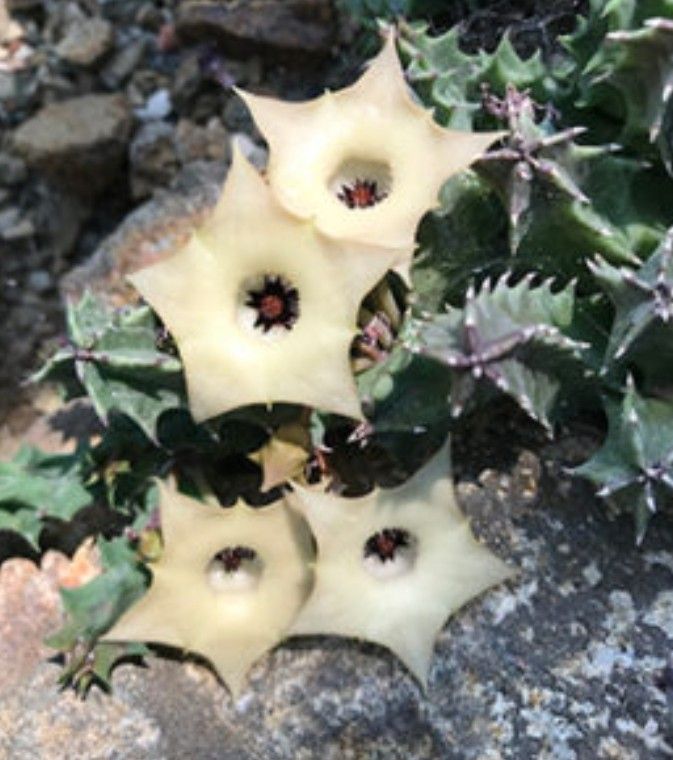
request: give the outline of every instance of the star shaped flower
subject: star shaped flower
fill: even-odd
[[[289,211],[303,218],[313,218],[320,230],[333,237],[404,248],[397,262],[403,265],[413,253],[415,230],[423,213],[438,205],[438,192],[448,177],[468,167],[492,143],[504,133],[474,133],[444,129],[433,120],[431,111],[422,108],[413,98],[406,84],[396,51],[394,34],[390,33],[382,51],[354,85],[303,103],[289,103],[244,92],[240,92],[270,147],[268,177],[274,192]]]
[[[230,509],[208,506],[161,485],[161,522],[164,546],[160,559],[151,566],[153,577],[151,586],[145,596],[125,614],[104,638],[108,639],[155,642],[198,653],[210,661],[234,696],[240,692],[248,669],[260,656],[280,642],[309,592],[311,581],[309,562],[312,555],[310,534],[304,522],[281,502],[261,509],[253,509],[241,503]]]
[[[490,586],[510,577],[514,571],[473,538],[468,522],[455,504],[447,444],[423,469],[400,488],[376,491],[364,497],[348,499],[296,486],[290,501],[308,520],[317,541],[318,553],[313,591],[291,628],[290,634],[330,634],[365,639],[387,647],[399,657],[422,684],[426,684],[435,638],[449,615]]]
[[[197,422],[241,406],[254,403],[286,402],[303,404],[357,418],[361,412],[349,360],[349,348],[356,330],[356,319],[360,301],[392,265],[396,253],[381,247],[337,242],[319,234],[311,223],[299,220],[281,208],[260,176],[237,151],[221,197],[210,219],[194,233],[187,245],[171,257],[137,272],[128,278],[161,317],[175,339],[184,364],[191,410]]]

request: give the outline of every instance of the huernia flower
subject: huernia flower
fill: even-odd
[[[448,443],[419,472],[400,487],[377,491],[360,498],[344,498],[298,486],[287,499],[308,521],[317,542],[314,589],[291,627],[290,634],[331,634],[364,639],[386,647],[398,656],[422,684],[426,684],[435,638],[448,617],[468,601],[491,586],[512,576],[513,570],[473,538],[468,521],[456,505],[450,473]]]
[[[284,206],[299,217],[314,220],[319,229],[330,236],[403,249],[398,261],[404,264],[413,254],[415,230],[424,213],[438,205],[438,192],[448,177],[466,168],[504,133],[492,132],[475,133],[445,129],[433,120],[432,114],[415,101],[407,85],[395,48],[395,35],[391,32],[382,50],[355,84],[336,92],[329,92],[311,101],[296,103],[240,92],[270,148],[268,179],[274,191]]]
[[[227,509],[201,503],[162,484],[160,488],[160,505],[163,548],[160,559],[151,565],[152,583],[145,595],[121,617],[104,639],[115,641],[144,641],[163,644],[202,655],[211,663],[234,696],[239,693],[249,667],[267,651],[280,642],[310,590],[312,549],[310,534],[304,522],[283,503],[279,502],[261,509],[254,509],[242,503]]]
[[[185,247],[170,257],[133,274],[129,280],[158,313],[174,337],[185,368],[190,407],[197,422],[247,404],[283,402],[298,403],[357,418],[362,415],[348,357],[360,301],[391,266],[396,253],[384,248],[336,241],[318,233],[311,223],[298,219],[282,208],[258,173],[237,151],[220,199],[208,220],[196,230]]]

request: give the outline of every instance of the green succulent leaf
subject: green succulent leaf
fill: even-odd
[[[530,90],[533,97],[546,102],[557,89],[554,79],[547,76],[547,69],[538,53],[525,60],[517,54],[508,37],[504,36],[494,53],[480,51],[473,55],[464,53],[459,46],[459,27],[454,27],[443,35],[435,36],[429,34],[427,24],[420,23],[408,24],[402,23],[400,27],[400,48],[403,56],[408,62],[407,77],[425,103],[435,109],[436,119],[446,126],[457,129],[471,129],[489,124],[481,108],[484,84],[497,95],[504,96],[507,86],[512,86],[520,90]]]
[[[57,632],[46,640],[47,645],[63,651],[71,652],[78,648],[88,653],[96,639],[108,630],[126,609],[142,596],[148,585],[148,574],[126,538],[116,538],[109,541],[101,539],[98,543],[101,559],[102,573],[84,585],[73,589],[61,589],[61,596],[67,619],[65,625]]]
[[[178,358],[158,347],[158,327],[152,311],[146,305],[113,313],[103,302],[90,293],[86,293],[79,302],[68,305],[67,319],[71,345],[60,349],[33,378],[34,381],[51,380],[65,382],[67,396],[76,395],[74,379],[89,397],[98,416],[107,424],[111,413],[125,414],[138,425],[150,439],[156,440],[158,420],[165,411],[185,406],[185,395],[181,364]]]
[[[582,73],[580,106],[602,110],[613,119],[619,130],[615,136],[622,143],[639,148],[650,142],[657,142],[663,159],[671,173],[668,137],[662,130],[673,98],[673,7],[667,2],[638,3],[636,7],[630,3],[609,3],[605,11],[606,17],[610,19],[609,28],[595,54],[587,63]]]
[[[663,334],[659,343],[673,345],[673,227],[651,257],[637,269],[615,267],[600,259],[589,266],[595,278],[614,303],[615,316],[605,358],[606,372],[616,363],[634,351],[648,334],[656,330]],[[663,357],[670,366],[673,359],[673,349],[664,350]],[[657,362],[657,354],[650,357],[652,363]]]
[[[480,282],[486,277],[500,274],[507,268],[509,253],[505,240],[507,227],[507,220],[496,195],[484,180],[480,179],[474,172],[468,171],[451,178],[444,186],[440,195],[441,205],[440,209],[427,215],[421,223],[418,234],[419,246],[411,271],[414,293],[414,308],[418,311],[440,311],[446,303],[457,304],[462,301],[466,287],[472,280]]]
[[[673,402],[639,396],[633,382],[629,380],[626,394],[620,403],[606,398],[605,405],[608,417],[608,433],[602,448],[587,462],[573,470],[574,474],[588,479],[598,487],[597,494],[617,510],[633,512],[636,523],[637,543],[642,541],[650,518],[655,512],[673,504]]]
[[[471,396],[483,381],[514,398],[528,414],[550,430],[551,425],[549,416],[559,392],[564,371],[581,374],[586,371],[581,358],[586,345],[567,335],[573,332],[575,321],[575,292],[572,284],[554,294],[550,280],[534,287],[531,277],[522,278],[516,285],[508,285],[506,274],[493,285],[485,284],[479,292],[469,290],[464,309],[450,309],[448,313],[430,318],[419,326],[417,337],[419,351],[449,367],[452,376],[451,403],[454,415],[460,414]]]
[[[425,357],[413,353],[402,344],[398,344],[385,361],[360,374],[357,379],[360,396],[373,432],[380,434],[418,432],[446,423],[450,415],[449,401],[451,384],[450,373],[442,366]]]
[[[39,538],[46,520],[70,521],[80,509],[92,504],[92,496],[82,483],[82,471],[80,456],[48,455],[32,447],[24,446],[12,461],[0,463],[0,530],[8,530],[20,533],[35,549],[39,548]]]
[[[87,695],[90,688],[96,684],[106,691],[111,691],[111,679],[112,671],[120,661],[141,658],[151,653],[150,649],[142,643],[130,642],[102,642],[95,645],[93,649],[87,652],[74,652],[69,656],[58,682],[64,687],[72,686],[76,694],[84,699]]]

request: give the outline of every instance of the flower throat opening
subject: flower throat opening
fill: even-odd
[[[247,313],[243,321],[255,331],[265,335],[276,328],[286,331],[292,330],[299,316],[299,294],[297,289],[286,279],[280,275],[274,274],[265,274],[250,281],[246,282],[242,290],[243,304]]]
[[[345,206],[349,209],[354,210],[371,208],[384,201],[389,195],[392,183],[390,169],[388,165],[382,162],[369,161],[358,159],[349,159],[342,162],[328,182],[330,192]]]
[[[233,591],[251,591],[257,586],[263,571],[263,563],[255,550],[249,547],[237,545],[225,547],[214,555],[206,570],[207,580],[212,589],[218,592]]]
[[[412,534],[403,529],[395,527],[381,529],[369,537],[365,542],[363,548],[363,563],[366,570],[372,575],[380,580],[406,574],[413,568],[417,555],[417,540]]]

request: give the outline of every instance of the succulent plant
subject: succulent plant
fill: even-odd
[[[305,103],[286,103],[242,92],[272,150],[266,178],[237,153],[216,209],[181,250],[129,278],[148,304],[112,312],[90,293],[67,309],[70,338],[35,378],[60,381],[68,397],[88,394],[105,428],[99,440],[69,457],[51,457],[27,450],[0,468],[0,530],[20,531],[37,550],[46,524],[69,519],[93,502],[108,516],[113,541],[99,540],[104,572],[84,586],[63,593],[69,621],[51,642],[69,655],[64,678],[84,690],[95,680],[106,682],[117,657],[145,653],[134,641],[159,643],[205,656],[236,694],[249,667],[264,652],[289,635],[331,633],[368,639],[393,650],[424,684],[435,637],[446,616],[512,571],[474,540],[453,499],[447,442],[432,461],[410,478],[422,460],[445,440],[454,415],[496,393],[505,393],[551,433],[556,420],[603,396],[610,429],[602,448],[575,473],[591,480],[614,508],[634,512],[640,542],[652,513],[668,509],[673,497],[673,349],[673,212],[669,174],[673,112],[671,104],[671,0],[590,0],[588,17],[563,42],[566,52],[553,61],[519,57],[506,37],[493,53],[463,53],[457,28],[434,38],[423,25],[402,23],[361,78],[352,86]],[[407,62],[406,81],[394,46],[397,40]]]
[[[85,478],[82,457],[75,455],[50,455],[28,446],[23,446],[12,461],[0,462],[0,533],[7,531],[18,533],[36,550],[40,549],[39,538],[46,524],[53,521],[69,522],[79,511],[92,503],[93,497],[83,482]]]
[[[33,378],[34,382],[45,381],[58,382],[68,398],[87,395],[102,422],[106,424],[111,413],[124,414],[140,427],[150,439],[156,440],[156,429],[159,418],[164,412],[184,405],[184,392],[181,362],[175,355],[156,346],[160,329],[152,310],[147,307],[133,308],[114,312],[91,293],[86,293],[80,301],[68,305],[67,316],[70,341],[56,352]]]
[[[71,684],[80,693],[85,694],[89,687],[95,681],[107,687],[112,668],[119,659],[130,656],[141,656],[148,652],[140,642],[112,646],[98,641],[101,635],[108,630],[118,617],[144,594],[148,581],[148,576],[136,553],[125,538],[116,538],[110,541],[99,540],[97,544],[102,572],[87,583],[75,588],[62,588],[60,593],[67,619],[63,627],[46,640],[49,645],[66,653],[66,664],[60,680],[65,685]]]
[[[627,146],[636,145],[643,139],[658,144],[662,158],[670,173],[673,169],[671,162],[670,112],[673,105],[673,4],[666,0],[634,4],[629,0],[609,3],[603,14],[608,20],[608,30],[601,44],[582,70],[580,78],[581,98],[578,104],[584,108],[590,107],[605,111],[620,127],[616,139]]]
[[[478,383],[486,381],[493,387],[513,397],[528,414],[547,428],[551,428],[549,416],[561,386],[559,373],[563,364],[575,367],[580,377],[584,369],[581,360],[584,344],[564,334],[572,329],[575,298],[572,284],[554,294],[550,280],[535,287],[531,275],[510,286],[507,274],[492,285],[485,283],[479,291],[469,289],[463,309],[449,309],[447,313],[433,316],[420,323],[411,347],[445,365],[451,370],[451,407],[454,415],[459,415],[473,395]]]
[[[598,488],[597,494],[617,510],[631,512],[635,517],[637,542],[642,542],[649,521],[655,513],[673,505],[673,402],[639,396],[633,381],[630,377],[623,400],[606,399],[605,403],[609,421],[608,434],[602,447],[590,460],[574,470],[574,474],[590,479]]]
[[[547,71],[539,53],[524,61],[516,52],[506,35],[492,54],[482,50],[475,54],[464,53],[460,45],[460,29],[456,26],[440,36],[429,35],[427,25],[422,23],[402,23],[400,29],[400,46],[403,57],[408,63],[406,71],[409,81],[425,103],[436,109],[436,116],[441,123],[454,129],[470,129],[488,122],[482,109],[482,97],[484,84],[497,95],[503,97],[508,86],[523,91],[530,91],[531,96],[540,102],[548,101],[550,94],[547,85],[555,85],[553,80],[546,78]]]
[[[611,266],[601,259],[589,266],[595,278],[608,294],[614,305],[615,313],[605,359],[606,371],[622,360],[632,357],[645,357],[645,372],[658,370],[661,362],[665,365],[658,374],[670,374],[671,361],[670,348],[667,356],[666,346],[673,346],[673,227],[656,251],[637,269]],[[664,347],[663,353],[658,354],[650,350],[643,354],[643,348],[652,349],[653,340]]]

